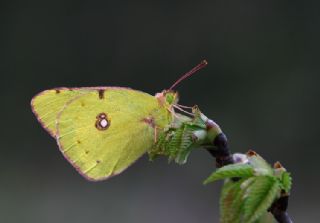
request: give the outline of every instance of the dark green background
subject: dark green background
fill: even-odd
[[[166,222],[203,223],[218,222],[218,210],[219,184],[203,186],[202,181],[214,170],[214,160],[205,151],[199,150],[193,153],[186,165],[168,164],[164,157],[152,163],[144,157],[121,175],[104,182],[96,183],[87,182],[70,165],[59,152],[55,142],[40,126],[31,112],[30,103],[32,96],[42,90],[59,86],[127,86],[153,94],[167,88],[181,75],[203,59],[208,59],[209,66],[178,86],[182,104],[189,105],[198,104],[205,114],[219,123],[229,138],[232,150],[242,152],[255,149],[270,162],[279,161],[292,172],[294,183],[289,211],[295,222],[316,222],[320,218],[318,189],[320,185],[319,174],[319,98],[320,94],[319,81],[319,4],[306,1],[216,1],[73,1],[52,0],[48,1],[0,1],[0,8],[0,54],[1,98],[0,223],[41,223],[136,222],[161,223]]]

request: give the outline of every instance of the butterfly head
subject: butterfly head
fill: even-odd
[[[161,105],[165,105],[170,107],[175,104],[177,104],[179,98],[178,93],[178,92],[171,90],[164,90],[161,92],[156,94],[155,96],[158,100]]]

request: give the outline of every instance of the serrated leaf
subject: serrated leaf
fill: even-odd
[[[182,135],[183,135],[184,127],[182,127],[178,129],[172,134],[174,134],[172,138],[169,143],[168,147],[169,151],[169,154],[171,158],[175,158],[181,143]]]
[[[257,176],[254,181],[247,189],[247,197],[244,203],[244,222],[248,223],[252,223],[259,219],[267,210],[271,205],[277,196],[280,192],[279,183],[275,177],[267,176]]]
[[[254,168],[256,176],[257,175],[267,175],[272,176],[273,174],[273,170],[271,166],[259,155],[255,153],[254,155],[248,156],[248,158],[250,165]]]
[[[240,186],[243,181],[234,182],[230,180],[230,181],[225,183],[222,189],[222,191],[220,199],[220,222],[223,223],[235,223],[240,222],[240,218],[238,216],[241,211],[241,206],[242,202],[241,202],[243,194],[243,191]]]
[[[283,172],[282,175],[281,179],[282,189],[285,190],[286,193],[289,193],[291,189],[292,183],[292,179],[289,172]]]
[[[246,178],[250,177],[254,175],[254,171],[251,165],[240,163],[236,163],[238,164],[232,164],[222,167],[218,169],[209,176],[204,182],[204,184],[205,184],[219,180],[228,178],[237,177]]]
[[[220,221],[223,223],[238,223],[242,222],[241,219],[242,221],[241,215],[243,211],[243,204],[244,206],[246,188],[250,186],[254,181],[255,177],[251,177],[249,178],[240,180],[235,182],[232,180],[227,180],[223,187],[220,199]]]
[[[220,198],[220,219],[221,223],[227,223],[228,215],[228,214],[230,210],[231,203],[233,199],[234,195],[233,195],[238,185],[231,181],[227,181],[229,182],[225,182],[222,188]],[[240,191],[240,186],[238,188]]]
[[[193,148],[192,146],[193,142],[191,137],[192,133],[192,129],[191,128],[186,126],[183,133],[181,137],[180,147],[179,148],[175,159],[176,163],[181,164],[185,164],[190,153]]]
[[[270,212],[265,212],[259,219],[254,222],[255,223],[274,223],[276,222],[273,216]]]

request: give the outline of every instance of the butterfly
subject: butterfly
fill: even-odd
[[[202,114],[197,107],[193,107],[191,112],[187,112],[183,108],[190,108],[178,104],[178,93],[173,89],[177,84],[208,64],[203,61],[176,81],[168,90],[164,90],[154,96],[144,92],[122,87],[107,87],[57,88],[43,91],[36,95],[31,102],[32,111],[45,130],[56,140],[60,150],[64,156],[80,174],[89,180],[94,181],[104,180],[120,173],[132,164],[145,153],[149,153],[151,160],[160,155],[165,155],[179,163],[184,163],[191,150],[197,146],[212,143],[221,132],[219,126]]]

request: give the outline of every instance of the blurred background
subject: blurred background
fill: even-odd
[[[36,1],[22,1],[12,0],[0,2],[0,60],[1,96],[0,217],[0,223],[31,223],[144,222],[161,223],[166,222],[203,223],[218,222],[218,206],[220,183],[202,186],[202,182],[214,169],[214,160],[207,152],[199,149],[191,155],[186,165],[167,164],[166,158],[161,158],[152,163],[145,156],[122,174],[107,181],[96,183],[89,182],[82,178],[61,155],[54,140],[43,130],[31,112],[30,101],[35,94],[42,90],[60,86],[126,86],[153,94],[167,88],[185,72],[205,58],[210,63],[207,67],[178,86],[182,104],[187,105],[197,104],[206,115],[219,123],[228,137],[233,152],[245,152],[249,149],[254,149],[270,162],[280,161],[293,174],[294,184],[290,201],[289,212],[295,222],[319,222],[319,191],[320,183],[318,168],[320,151],[319,134],[320,93],[319,82],[319,29],[320,25],[318,3],[307,1],[216,1],[76,1],[58,0]]]

